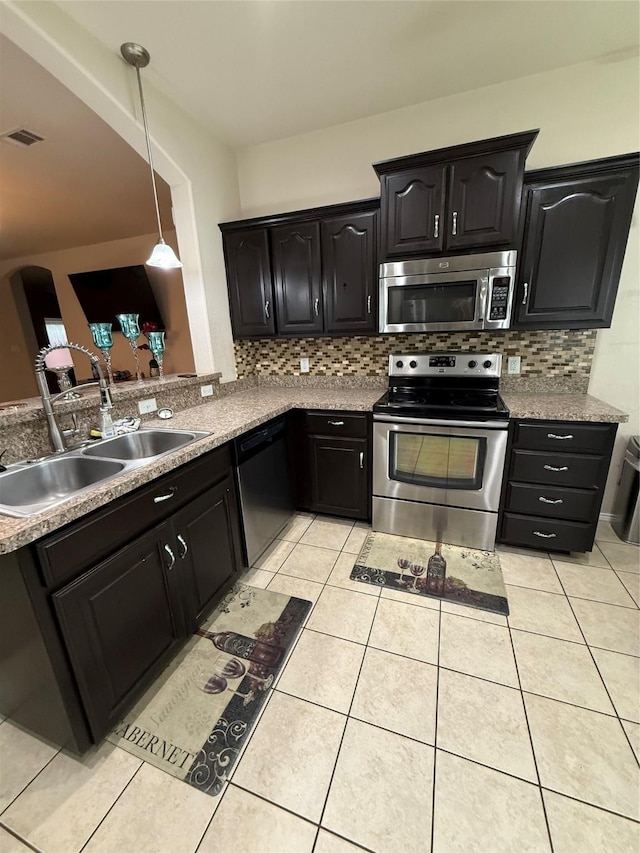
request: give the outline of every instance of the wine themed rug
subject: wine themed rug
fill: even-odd
[[[184,649],[109,736],[110,741],[164,771],[211,795],[219,793],[268,695],[270,689],[312,605],[307,601],[236,582],[208,620],[195,634]]]
[[[406,591],[411,594],[438,598],[508,616],[509,610],[499,557],[495,552],[479,550],[377,532],[372,532],[367,536],[351,573],[352,580]]]

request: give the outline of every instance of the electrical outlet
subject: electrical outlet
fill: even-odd
[[[302,357],[304,358],[300,358],[300,369],[301,373],[309,373],[309,358],[307,357]]]
[[[146,414],[151,413],[157,410],[157,403],[155,397],[154,397],[138,401],[138,409],[140,414]]]
[[[513,356],[508,358],[508,374],[520,374],[521,370],[521,356]]]
[[[200,388],[201,397],[206,397],[213,396],[213,386],[210,384],[206,385],[201,385]]]

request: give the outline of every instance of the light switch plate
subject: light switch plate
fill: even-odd
[[[513,356],[508,358],[508,374],[520,374],[521,370],[521,356]]]
[[[201,397],[206,397],[213,396],[213,386],[210,384],[206,385],[201,385],[200,388]]]
[[[156,411],[158,407],[157,406],[156,398],[152,397],[138,402],[138,409],[140,414],[147,414]]]
[[[309,358],[307,357],[303,357],[301,358],[300,359],[300,369],[301,373],[309,373]]]

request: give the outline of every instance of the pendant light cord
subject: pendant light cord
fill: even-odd
[[[145,103],[142,86],[140,70],[137,64],[135,67],[137,78],[141,104],[143,121],[150,169],[157,221],[160,240],[164,243],[160,217],[159,205],[156,184],[155,174],[153,164],[150,137],[148,127]]]

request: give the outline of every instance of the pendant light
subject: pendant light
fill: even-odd
[[[146,263],[147,265],[164,269],[180,268],[183,266],[171,247],[165,243],[162,232],[161,222],[155,175],[153,167],[151,146],[145,104],[141,79],[140,68],[145,68],[150,62],[150,53],[143,46],[133,43],[123,43],[120,48],[122,56],[128,64],[133,66],[136,70],[149,163],[159,235],[159,240]]]

